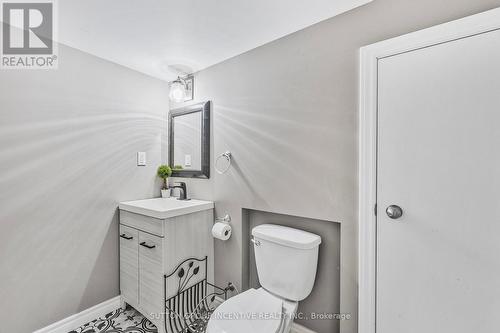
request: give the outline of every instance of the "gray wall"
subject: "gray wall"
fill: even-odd
[[[339,222],[341,223],[341,311],[353,314],[352,320],[340,322],[342,332],[357,332],[357,215],[357,85],[358,49],[365,45],[500,6],[500,0],[419,0],[376,0],[369,4],[228,60],[198,73],[195,78],[195,102],[209,99],[213,101],[213,137],[212,158],[228,149],[234,155],[234,166],[226,175],[219,175],[213,172],[211,180],[190,180],[188,185],[193,196],[217,201],[216,213],[221,215],[227,212],[233,216],[234,236],[227,242],[216,241],[216,282],[222,285],[229,280],[246,287],[248,283],[246,231],[242,223],[242,208],[248,208]]]
[[[0,76],[0,261],[0,300],[2,329],[9,332],[28,332],[94,305],[118,294],[118,249],[116,205],[117,201],[155,196],[159,185],[154,176],[156,165],[167,157],[161,152],[164,127],[165,84],[124,68],[71,49],[61,46],[59,71],[1,71]],[[341,311],[353,313],[353,320],[340,322],[343,332],[356,332],[356,267],[357,69],[357,51],[360,46],[500,6],[500,0],[376,0],[367,5],[221,63],[197,74],[195,92],[197,101],[213,99],[213,156],[229,148],[235,156],[234,167],[225,175],[221,176],[212,171],[212,179],[188,181],[193,196],[217,201],[217,214],[228,212],[233,216],[234,235],[229,242],[216,242],[216,279],[219,284],[234,280],[239,286],[248,286],[248,248],[242,223],[242,207],[332,221],[341,222],[341,262],[340,295]],[[135,152],[148,151],[149,167],[137,168]]]
[[[269,223],[305,230],[321,236],[322,241],[319,248],[318,267],[314,287],[310,295],[305,299],[299,303],[298,312],[300,315],[295,321],[300,324],[307,326],[317,332],[338,332],[339,328],[339,321],[335,320],[313,320],[309,317],[312,313],[321,314],[325,313],[338,314],[340,309],[340,224],[331,222],[300,217],[265,212],[252,210],[247,210],[244,215],[246,215],[242,222],[248,224],[248,231],[259,225]],[[249,252],[248,258],[250,278],[249,283],[250,287],[256,288],[260,287],[253,248],[248,240]],[[301,266],[297,266],[297,271],[301,271]]]
[[[51,71],[0,71],[0,235],[0,331],[21,333],[33,331],[113,297],[119,295],[118,256],[118,222],[116,209],[118,201],[158,196],[160,185],[155,178],[155,171],[162,158],[161,150],[165,143],[166,117],[168,106],[168,87],[166,83],[67,47],[59,46],[59,69]],[[148,167],[136,167],[136,151],[146,151],[148,155]]]

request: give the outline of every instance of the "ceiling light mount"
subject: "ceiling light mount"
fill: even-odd
[[[170,88],[169,97],[171,101],[178,103],[189,101],[194,99],[194,79],[193,75],[189,75],[182,77],[179,77],[175,80],[170,83]]]

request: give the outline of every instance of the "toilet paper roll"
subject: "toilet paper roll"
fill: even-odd
[[[224,241],[229,239],[231,235],[232,229],[230,225],[226,223],[218,222],[213,225],[212,232],[213,237]]]

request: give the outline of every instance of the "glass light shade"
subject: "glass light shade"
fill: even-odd
[[[169,96],[170,100],[171,100],[178,103],[186,101],[185,100],[186,96],[186,92],[185,85],[179,80],[178,80],[171,82]]]

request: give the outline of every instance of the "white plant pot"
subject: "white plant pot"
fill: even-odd
[[[162,189],[161,192],[161,197],[164,198],[169,198],[171,195],[171,189]]]

